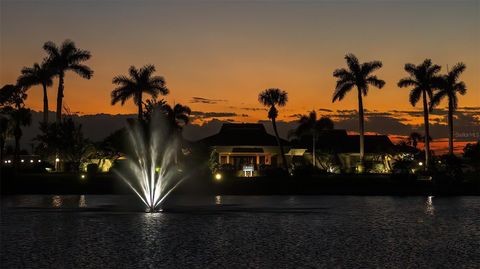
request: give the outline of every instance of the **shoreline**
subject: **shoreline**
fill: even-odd
[[[362,196],[377,195],[412,196],[419,195],[447,196],[452,195],[471,195],[476,196],[480,195],[480,181],[472,175],[462,182],[454,182],[438,184],[433,181],[419,180],[412,177],[403,177],[399,175],[383,174],[344,174],[340,175],[323,175],[296,177],[267,177],[245,178],[231,177],[225,178],[220,181],[215,181],[211,176],[197,175],[190,177],[177,188],[172,194],[201,195],[358,195]],[[43,194],[47,195],[88,194],[102,195],[121,194],[134,194],[127,185],[113,174],[97,174],[60,173],[56,174],[20,174],[16,176],[2,175],[0,193],[4,195]]]

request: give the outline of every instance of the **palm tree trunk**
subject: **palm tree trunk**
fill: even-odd
[[[64,94],[63,95],[64,89],[64,75],[62,71],[59,75],[59,81],[57,97],[57,104],[56,119],[56,123],[59,124],[61,123],[62,117],[62,102]]]
[[[313,159],[312,161],[313,167],[316,167],[316,133],[314,129],[313,133],[312,150],[312,155]]]
[[[15,128],[14,140],[15,138],[14,154],[14,158],[13,163],[14,161],[14,167],[15,171],[18,169],[19,165],[19,158],[20,146],[21,130],[18,129],[21,127],[17,126]]]
[[[449,97],[448,115],[449,134],[449,154],[452,155],[454,154],[453,149],[454,151],[453,138],[453,108],[452,101]]]
[[[428,105],[426,92],[424,90],[423,94],[423,98],[424,116],[425,136],[424,140],[425,148],[425,170],[427,171],[429,170],[430,156],[430,147],[429,122],[429,118]]]
[[[138,100],[138,119],[140,122],[143,118],[143,112],[142,107],[143,103],[142,102],[142,92],[141,92],[137,95],[139,95]]]
[[[359,114],[359,126],[360,136],[359,134],[360,140],[360,172],[363,172],[364,166],[364,117],[363,104],[362,93],[360,89],[358,89],[358,94]]]
[[[43,116],[43,121],[46,125],[48,122],[48,100],[47,91],[47,87],[45,83],[42,84],[43,88],[43,105],[44,103],[43,111],[44,115]]]
[[[283,165],[285,170],[288,172],[288,166],[284,152],[283,147],[281,141],[279,137],[277,128],[275,118],[272,117],[272,124],[276,138],[280,151],[282,158]]]

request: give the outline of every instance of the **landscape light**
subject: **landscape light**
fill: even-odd
[[[83,173],[81,176],[81,179],[85,179],[86,177],[85,173],[84,175]]]
[[[8,161],[6,160],[3,162],[8,163]]]
[[[42,162],[40,161],[42,160],[38,160],[38,163]]]
[[[23,163],[24,161],[22,158],[21,162]]]
[[[423,162],[419,162],[418,164],[419,166],[423,166]]]
[[[215,179],[218,181],[220,181],[222,179],[222,175],[220,173],[216,173],[215,175]]]
[[[156,173],[159,173],[160,171],[160,167],[156,167],[155,170]]]
[[[11,160],[8,160],[8,163],[11,163]]]
[[[30,163],[33,163],[35,161],[31,160],[30,159]]]
[[[59,162],[60,160],[61,159],[57,158],[56,157],[55,162]]]

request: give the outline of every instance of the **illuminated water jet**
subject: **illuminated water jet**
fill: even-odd
[[[178,138],[171,132],[167,122],[162,114],[157,112],[151,118],[150,123],[135,121],[129,122],[128,130],[129,140],[131,151],[127,156],[127,165],[122,169],[113,169],[128,185],[146,206],[146,212],[152,213],[162,211],[161,207],[163,203],[168,196],[185,178],[179,170],[176,161],[176,155],[178,151]]]

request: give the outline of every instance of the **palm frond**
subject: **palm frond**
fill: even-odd
[[[345,83],[340,85],[336,88],[333,97],[332,102],[339,101],[341,101],[345,96],[354,86],[354,84],[350,82]]]

